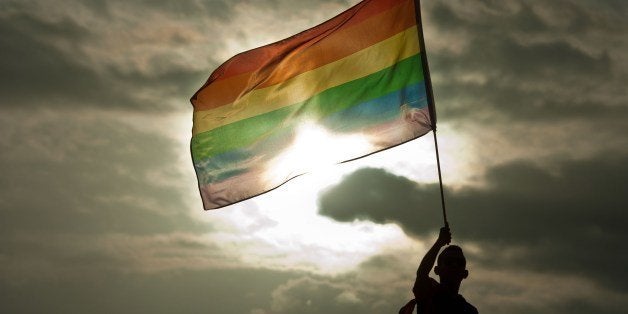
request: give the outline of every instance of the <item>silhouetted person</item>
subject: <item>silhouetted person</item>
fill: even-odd
[[[399,314],[408,314],[413,313],[415,303],[419,314],[478,314],[477,309],[466,301],[458,292],[460,287],[461,281],[468,277],[468,270],[466,270],[466,260],[460,247],[453,245],[447,247],[438,255],[441,248],[451,242],[451,234],[448,227],[442,227],[440,231],[438,239],[426,254],[422,260],[417,271],[417,275],[413,290],[415,298],[399,310]],[[440,283],[428,276],[437,259],[437,254],[438,260],[434,272],[440,277]]]

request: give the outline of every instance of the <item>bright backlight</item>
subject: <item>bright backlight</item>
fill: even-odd
[[[293,143],[268,164],[269,166],[266,171],[266,176],[269,181],[276,183],[282,182],[296,175],[307,172],[361,155],[370,152],[372,146],[361,134],[343,135],[335,134],[312,122],[308,122],[301,125],[297,130]]]

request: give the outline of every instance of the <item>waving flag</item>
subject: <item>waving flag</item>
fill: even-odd
[[[418,1],[408,0],[365,0],[324,23],[286,39],[236,55],[215,70],[204,85],[191,99],[194,108],[191,153],[205,210],[229,205],[266,192],[321,164],[336,163],[354,159],[397,145],[426,134],[435,124],[427,63],[422,48],[422,36]]]

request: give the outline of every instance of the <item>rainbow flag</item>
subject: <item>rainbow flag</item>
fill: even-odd
[[[217,68],[191,99],[194,108],[191,153],[205,210],[220,208],[272,190],[291,179],[320,165],[356,159],[422,136],[435,127],[435,118],[426,58],[422,50],[422,36],[418,0],[365,0],[324,23],[283,40],[236,55]]]

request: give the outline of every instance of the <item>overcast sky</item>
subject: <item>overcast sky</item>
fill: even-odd
[[[0,1],[0,313],[215,313],[219,314],[364,313],[394,313],[409,299],[417,265],[442,224],[432,134],[367,158],[300,177],[263,196],[214,211],[203,211],[189,152],[192,110],[188,100],[219,64],[238,52],[276,41],[313,26],[350,7],[358,1],[307,0],[55,1]],[[628,307],[628,135],[628,2],[618,0],[492,1],[424,1],[421,8],[438,115],[439,138],[448,211],[454,242],[464,248],[471,276],[462,283],[462,294],[483,313],[624,313]]]

